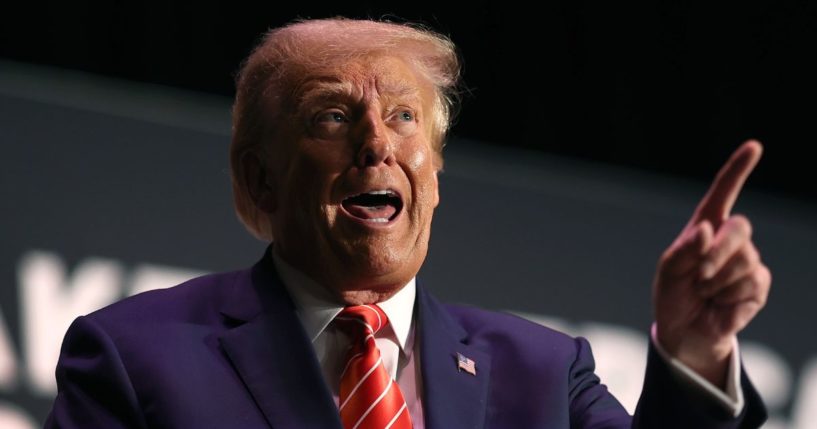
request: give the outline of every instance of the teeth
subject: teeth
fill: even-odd
[[[374,218],[370,219],[366,219],[366,221],[370,222],[379,223],[384,223],[388,222],[388,218]]]
[[[382,195],[395,196],[396,198],[397,194],[394,191],[386,189],[387,190],[375,190],[361,193],[353,196],[347,197],[347,199],[361,196],[366,195]]]

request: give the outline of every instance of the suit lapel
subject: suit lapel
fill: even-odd
[[[277,428],[341,428],[338,412],[331,395],[324,381],[310,341],[304,331],[291,300],[276,274],[269,253],[253,268],[251,275],[238,279],[234,293],[222,308],[222,313],[236,325],[221,336],[219,340],[228,357],[258,406],[271,426]]]
[[[466,343],[467,333],[459,323],[452,318],[444,307],[422,288],[418,284],[418,314],[421,366],[423,386],[423,410],[425,417],[426,428],[433,429],[460,428],[482,429],[485,423],[491,358],[489,354]],[[475,362],[476,374],[458,369],[457,358],[459,354]]]

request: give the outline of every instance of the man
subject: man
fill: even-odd
[[[201,277],[174,288],[142,294],[76,320],[66,336],[57,372],[59,391],[46,427],[435,428],[721,428],[758,427],[766,417],[761,401],[740,367],[736,336],[765,303],[771,278],[751,240],[750,223],[729,213],[741,186],[760,157],[761,145],[749,141],[729,159],[683,232],[660,258],[654,288],[655,321],[644,390],[635,415],[632,419],[593,374],[593,360],[586,340],[573,338],[508,315],[439,304],[415,278],[427,254],[433,212],[439,201],[437,174],[442,166],[442,146],[450,121],[459,67],[452,42],[431,32],[390,23],[334,19],[302,22],[271,31],[246,61],[238,78],[231,160],[236,211],[251,233],[272,243],[262,260],[249,270]]]

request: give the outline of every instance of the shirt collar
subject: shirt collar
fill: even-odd
[[[284,285],[295,303],[297,314],[311,341],[314,342],[344,307],[335,301],[331,293],[312,279],[287,263],[273,250],[272,255],[275,267]],[[416,283],[414,277],[394,295],[385,301],[377,304],[386,314],[401,350],[405,353],[413,349],[413,332],[412,328],[414,303],[416,296]]]

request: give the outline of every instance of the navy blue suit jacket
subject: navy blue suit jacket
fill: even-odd
[[[75,321],[66,334],[56,374],[59,388],[46,428],[342,428],[337,411],[308,338],[268,254],[250,270],[204,276],[169,289],[148,292],[124,300]],[[630,417],[594,374],[594,363],[588,343],[513,316],[466,307],[441,305],[418,283],[416,310],[422,379],[422,397],[427,429],[488,428],[731,428],[758,427],[765,418],[764,406],[744,374],[743,385],[747,406],[740,416],[734,419],[716,406],[694,398],[678,384],[666,366],[651,350],[643,393],[635,417]],[[476,362],[476,376],[456,369],[457,352]]]

